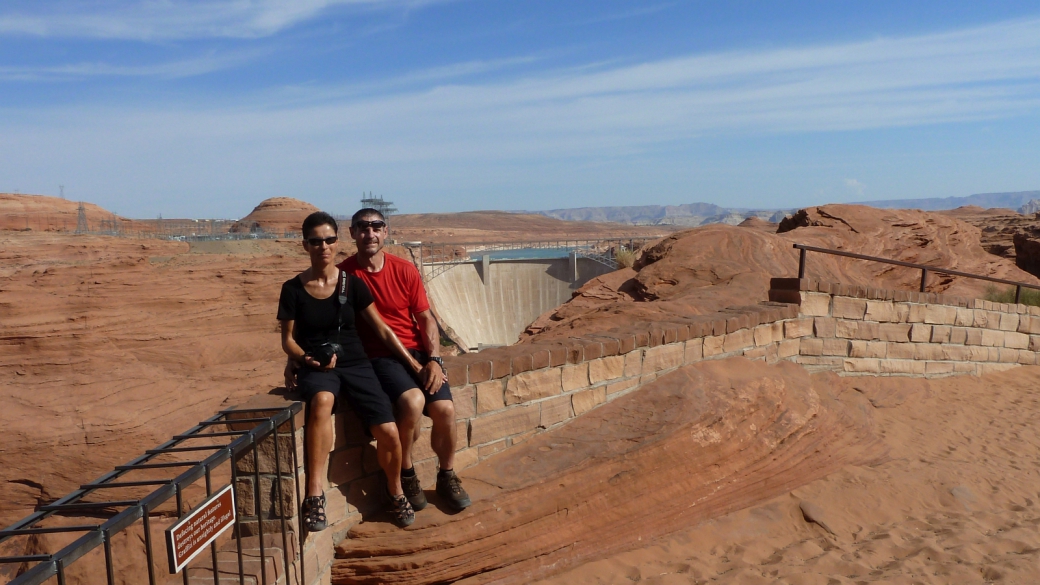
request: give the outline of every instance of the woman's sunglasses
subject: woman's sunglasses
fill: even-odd
[[[323,243],[329,246],[335,244],[338,240],[338,236],[330,236],[332,237],[320,238],[307,238],[306,240],[309,245],[313,247],[319,247]]]

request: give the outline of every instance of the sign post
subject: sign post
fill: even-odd
[[[234,493],[231,485],[227,485],[199,505],[193,510],[166,530],[167,549],[171,574],[179,573],[185,566],[226,530],[234,524],[236,516]]]

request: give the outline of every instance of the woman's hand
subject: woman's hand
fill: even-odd
[[[293,391],[297,388],[296,375],[297,364],[291,359],[287,359],[285,368],[283,372],[285,387],[288,391]]]
[[[337,355],[334,353],[329,363],[325,366],[321,366],[318,362],[308,355],[304,354],[303,358],[307,366],[320,371],[329,371],[335,368],[337,361]]]

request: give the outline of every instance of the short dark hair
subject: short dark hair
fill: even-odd
[[[336,220],[328,213],[321,211],[316,211],[306,217],[302,225],[302,234],[304,238],[307,238],[312,230],[322,225],[328,225],[332,228],[334,232],[338,234],[338,228]]]
[[[365,217],[374,215],[385,222],[385,218],[383,214],[378,210],[373,208],[362,208],[355,213],[352,217],[351,222],[351,228],[360,220]]]

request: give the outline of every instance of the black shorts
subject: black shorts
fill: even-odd
[[[395,404],[401,395],[410,390],[420,388],[420,383],[410,372],[404,364],[392,357],[379,357],[371,359],[373,368],[383,390],[391,402]],[[448,382],[446,382],[432,395],[422,391],[427,405],[432,402],[443,400],[453,400]],[[425,365],[429,360],[428,356],[424,353],[416,350],[407,350],[421,365]],[[425,405],[423,412],[427,414]]]
[[[382,389],[371,363],[365,362],[359,364],[344,366],[338,366],[329,371],[321,371],[305,366],[297,372],[297,383],[302,400],[307,402],[318,393],[324,391],[332,393],[338,401],[342,397],[362,421],[367,432],[369,427],[395,421],[391,402]]]

